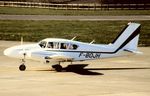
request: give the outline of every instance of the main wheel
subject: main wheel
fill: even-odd
[[[21,71],[25,71],[26,70],[26,66],[23,64],[22,63],[19,67],[20,72]]]
[[[59,65],[55,65],[51,66],[58,72],[61,72],[62,70],[62,66],[58,64]]]

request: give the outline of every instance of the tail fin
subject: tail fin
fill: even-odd
[[[136,51],[137,49],[139,39],[140,27],[141,25],[137,23],[128,23],[128,24],[116,38],[112,43],[115,48],[117,48],[115,52],[116,52],[121,49],[132,51],[132,50]]]

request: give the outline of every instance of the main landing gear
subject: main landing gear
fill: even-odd
[[[54,68],[57,72],[61,72],[63,68],[62,67],[60,64],[60,61],[59,64],[53,65],[52,64],[52,68]]]
[[[61,62],[59,62],[58,64],[55,65],[52,65],[52,67],[55,71],[60,72],[63,70],[63,67],[60,65]],[[72,64],[72,62],[71,63]],[[65,68],[64,69],[65,69]]]

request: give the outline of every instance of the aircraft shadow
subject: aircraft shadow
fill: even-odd
[[[82,75],[105,75],[103,73],[93,72],[88,69],[83,68],[89,65],[87,64],[74,64],[72,65],[68,65],[67,67],[63,68],[63,71],[66,72],[71,72],[76,73]]]
[[[89,65],[87,64],[71,64],[73,65],[68,65],[68,66],[63,68],[62,71],[63,72],[71,72],[82,75],[105,75],[102,73],[95,72],[89,71],[90,70],[83,68]],[[51,70],[47,69],[45,70],[34,70],[37,71],[56,71],[53,69],[49,69]],[[32,69],[32,71],[33,71],[33,70]]]
[[[74,65],[69,65],[65,68],[63,69],[67,72],[72,72],[82,75],[105,75],[102,73],[94,72],[91,70],[132,70],[145,69],[150,69],[150,67],[138,67],[134,68],[136,67],[132,68],[83,68],[89,65],[87,64],[72,64]]]
[[[150,69],[150,67],[141,67],[127,68],[84,68],[89,65],[88,64],[74,64],[70,65],[66,66],[68,67],[63,68],[62,72],[71,72],[82,75],[105,75],[103,73],[95,72],[91,71],[94,70],[133,70],[146,69]],[[35,70],[38,71],[55,71],[53,70]]]
[[[150,69],[150,68],[144,67],[140,67],[142,68],[87,68],[87,70],[131,70],[144,69]]]

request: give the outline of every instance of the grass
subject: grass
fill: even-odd
[[[95,39],[96,41],[96,43],[109,43],[113,41],[113,40],[119,33],[122,29],[124,27],[125,27],[128,22],[129,21],[52,21],[54,20],[48,21],[31,21],[9,20],[0,20],[0,40],[15,40],[19,41],[21,37],[22,36],[23,36],[25,41],[38,41],[42,39],[50,37],[51,38],[53,37],[70,39],[74,37],[74,36],[78,36],[76,40],[87,42],[93,41],[91,40]],[[149,24],[150,21],[135,21],[142,24],[140,40],[139,46],[150,46],[150,22]]]
[[[86,15],[84,16],[89,15],[94,15],[98,16],[101,15],[99,16],[110,15],[114,16],[117,15],[150,15],[150,10],[94,10],[96,11],[92,10],[56,10],[50,9],[34,8],[25,8],[9,7],[0,7],[0,14],[18,15]]]

